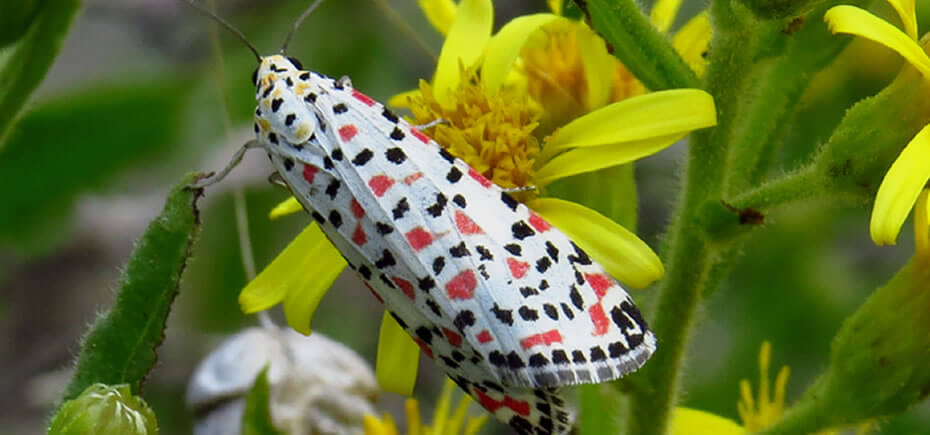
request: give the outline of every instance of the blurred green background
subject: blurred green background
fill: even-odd
[[[228,33],[221,33],[225,75],[219,77],[211,54],[207,20],[178,0],[85,1],[55,64],[0,150],[0,392],[0,426],[5,434],[42,433],[49,411],[67,381],[78,340],[97,313],[111,302],[122,263],[150,219],[157,215],[168,189],[188,171],[218,169],[249,136],[254,93],[249,77],[255,66],[252,54]],[[767,218],[769,225],[749,243],[724,287],[709,297],[694,337],[684,379],[684,405],[737,419],[738,380],[758,380],[757,355],[763,340],[773,342],[772,375],[782,365],[790,365],[789,404],[826,365],[830,340],[842,321],[878,286],[887,281],[912,253],[911,229],[906,226],[898,247],[875,248],[868,236],[868,207],[841,209],[808,204]],[[265,181],[272,168],[257,151],[223,183],[208,189],[202,205],[203,232],[175,304],[158,365],[146,384],[145,398],[157,411],[163,434],[190,434],[192,415],[183,407],[186,382],[197,363],[225,336],[257,321],[240,313],[235,299],[245,280],[236,234],[231,188],[243,185],[247,200],[251,240],[257,265],[265,266],[310,219],[302,214],[271,222],[266,212],[288,194]],[[288,51],[306,67],[331,76],[350,75],[356,87],[383,101],[429,77],[442,41],[412,1],[384,1],[425,43],[426,50],[409,37],[372,0],[328,1],[304,24]],[[805,160],[853,102],[878,90],[892,77],[900,63],[892,54],[858,40],[826,71],[814,80],[782,149],[780,171]],[[314,319],[314,329],[346,344],[373,363],[382,308],[353,276],[344,275],[327,295]],[[678,187],[685,143],[636,164],[640,202],[640,233],[656,248]],[[240,28],[262,52],[275,52],[307,0],[235,0],[219,2],[219,13]],[[902,416],[881,422],[880,433],[909,434],[930,432],[930,406],[922,405]],[[416,393],[428,410],[441,385],[442,373],[424,360]],[[545,1],[496,1],[496,28],[516,15],[545,10]],[[384,393],[380,404],[400,417],[400,397]],[[222,96],[228,99],[234,136],[226,140]],[[930,2],[918,1],[922,30],[930,23]],[[682,16],[693,15],[703,2],[687,3]],[[649,289],[633,293],[639,299],[649,298]],[[890,9],[883,5],[875,9],[888,16]],[[283,324],[278,307],[272,313]],[[492,423],[486,433],[501,429]]]

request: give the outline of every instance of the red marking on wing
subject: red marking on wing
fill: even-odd
[[[419,346],[424,353],[430,358],[434,358],[432,351],[427,344],[420,339],[419,338],[415,338],[414,340]]]
[[[305,165],[303,171],[303,176],[307,182],[312,184],[316,174],[320,169],[316,167],[311,165]]]
[[[536,213],[531,210],[529,220],[530,225],[540,233],[544,232],[552,228],[552,225]]]
[[[548,331],[528,336],[522,339],[520,342],[522,349],[528,349],[537,345],[544,345],[548,346],[554,343],[562,342],[562,337],[560,333],[556,328]]]
[[[460,232],[464,235],[479,234],[483,233],[482,228],[476,224],[473,220],[460,210],[456,210],[455,217],[455,222]]]
[[[408,281],[401,278],[394,276],[396,277],[392,277],[392,281],[399,287],[400,287],[403,292],[409,299],[413,300],[415,297],[413,288],[412,284]]]
[[[353,215],[356,219],[362,218],[365,214],[364,210],[357,200],[353,198],[350,204],[350,208]]]
[[[518,414],[525,417],[530,415],[530,406],[528,402],[515,399],[510,396],[505,395],[503,400],[499,401],[494,399],[478,389],[472,389],[480,404],[491,413],[495,413],[501,406],[509,408]]]
[[[431,139],[427,136],[418,130],[418,129],[411,127],[410,132],[410,133],[422,142],[425,143],[429,143]]]
[[[353,97],[364,103],[369,106],[373,106],[375,104],[375,100],[368,96],[362,93],[357,90],[353,89],[352,92]]]
[[[517,279],[521,279],[526,273],[529,268],[530,267],[528,263],[517,260],[513,258],[508,258],[507,261],[510,270],[513,277]]]
[[[424,227],[418,227],[406,233],[405,236],[413,249],[418,252],[433,242],[433,235],[422,228]]]
[[[606,275],[600,274],[585,274],[585,278],[592,287],[597,295],[599,300],[604,297],[608,289],[612,284],[610,279]]]
[[[417,172],[407,176],[403,180],[405,184],[410,185],[424,176],[425,175],[421,172]]]
[[[457,333],[447,328],[442,328],[443,332],[450,344],[457,348],[461,346],[463,338]]]
[[[367,236],[362,228],[360,224],[357,224],[354,231],[352,236],[352,240],[355,244],[359,246],[364,245],[367,241]]]
[[[447,282],[445,287],[448,295],[451,299],[468,299],[472,298],[477,282],[473,271],[469,269],[461,272],[453,278]]]
[[[484,330],[479,333],[476,337],[479,343],[486,343],[492,341],[493,341],[493,337],[490,333],[489,330]]]
[[[381,197],[394,183],[393,178],[383,174],[381,175],[377,175],[371,178],[368,183],[370,187],[377,197]]]
[[[341,126],[338,131],[342,140],[345,141],[349,141],[358,134],[358,129],[352,124]]]
[[[485,177],[480,173],[472,168],[469,168],[468,174],[474,179],[480,183],[484,187],[490,187],[492,182]]]
[[[384,302],[380,295],[371,287],[369,283],[363,281],[363,283],[370,291],[375,297],[377,300],[383,304]]]
[[[589,309],[589,315],[594,326],[594,331],[591,335],[603,335],[607,333],[609,322],[607,317],[601,304],[598,303],[593,305]]]

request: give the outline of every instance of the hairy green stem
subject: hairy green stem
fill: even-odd
[[[593,26],[610,45],[613,53],[646,87],[654,91],[675,88],[698,88],[701,84],[696,75],[671,45],[666,35],[658,32],[634,0],[593,0],[581,1],[576,1],[589,18]]]

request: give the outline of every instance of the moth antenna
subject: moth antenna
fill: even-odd
[[[307,8],[298,18],[295,22],[291,30],[288,34],[281,48],[280,53],[285,55],[288,46],[294,35],[302,23],[324,0],[317,0]]]
[[[183,0],[188,4],[193,7],[206,16],[214,20],[238,37],[252,52],[260,63],[261,61],[261,56],[257,49],[250,43],[242,32],[207,8],[194,0]]]

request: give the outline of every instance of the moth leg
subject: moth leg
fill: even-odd
[[[336,86],[341,87],[353,87],[352,84],[350,77],[346,75],[344,75],[335,81]]]
[[[290,188],[284,180],[280,173],[276,172],[272,172],[268,177],[267,180],[272,184],[290,191]]]
[[[205,178],[196,181],[191,184],[192,188],[198,189],[206,187],[221,181],[240,163],[245,154],[249,149],[263,147],[257,140],[251,140],[236,151],[229,163],[222,169],[219,172],[210,174]]]
[[[450,122],[447,120],[442,118],[438,118],[438,119],[431,121],[427,123],[418,125],[414,125],[413,127],[419,130],[422,130],[433,127],[440,124],[447,124]]]
[[[501,190],[506,193],[510,194],[526,192],[530,191],[534,191],[538,190],[536,186],[529,185],[527,186],[523,186],[508,188],[502,188]]]

